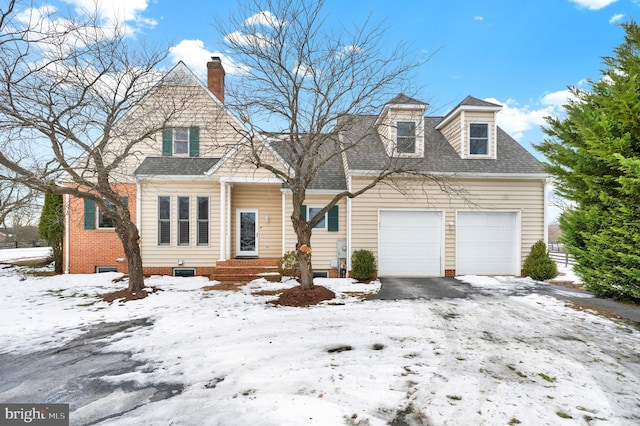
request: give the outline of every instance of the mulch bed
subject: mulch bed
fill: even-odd
[[[283,291],[279,298],[271,302],[276,305],[298,307],[305,307],[315,305],[326,300],[330,300],[335,298],[335,293],[323,286],[314,286],[308,290],[304,290],[299,286],[297,286]]]
[[[156,293],[162,290],[154,286],[146,288],[138,292],[132,292],[127,289],[121,290],[105,295],[102,300],[109,303],[116,301],[123,303],[133,300],[138,300],[143,299],[151,293]]]

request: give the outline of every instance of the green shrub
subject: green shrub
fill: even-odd
[[[360,281],[366,281],[372,279],[376,271],[376,263],[374,255],[371,251],[362,249],[353,252],[351,260],[352,272],[352,277]]]
[[[542,240],[538,240],[531,248],[531,250],[524,263],[524,269],[525,275],[531,277],[532,279],[542,281],[554,278],[558,275],[557,267],[554,261],[550,257],[547,251],[546,245]]]
[[[292,277],[297,275],[299,269],[299,265],[297,255],[295,251],[287,251],[283,256],[278,263],[278,270],[281,276],[285,276]]]

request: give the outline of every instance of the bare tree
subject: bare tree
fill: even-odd
[[[391,156],[371,177],[369,184],[356,192],[344,191],[337,194],[314,216],[304,219],[301,211],[307,191],[314,179],[333,161],[339,161],[362,142],[363,136],[347,140],[341,137],[356,125],[355,117],[364,114],[378,114],[385,103],[402,90],[414,71],[424,62],[410,53],[406,46],[387,47],[384,27],[366,22],[360,26],[330,27],[322,13],[323,1],[271,0],[250,0],[239,15],[218,23],[218,28],[225,36],[227,50],[234,60],[244,66],[245,73],[229,84],[227,106],[247,123],[244,140],[250,155],[237,158],[238,163],[247,162],[258,168],[267,170],[282,180],[292,194],[292,224],[297,237],[297,251],[301,275],[301,287],[306,290],[314,287],[310,243],[313,228],[335,204],[346,197],[354,198],[382,183],[395,185],[397,177],[420,174],[417,160]],[[273,164],[265,144],[282,145],[286,164]],[[260,136],[269,133],[267,143]],[[425,174],[424,179],[438,179]]]
[[[0,164],[13,172],[21,183],[31,188],[93,200],[105,215],[112,218],[128,262],[129,290],[134,293],[143,289],[144,282],[138,230],[130,214],[123,184],[130,181],[132,158],[138,158],[144,148],[187,101],[164,96],[163,101],[150,102],[149,98],[162,89],[156,69],[168,50],[148,46],[127,36],[126,27],[101,19],[97,4],[96,9],[80,16],[68,16],[49,8],[28,8],[17,13],[16,1],[12,0],[0,14]],[[52,188],[48,183],[55,179],[61,184]]]
[[[10,176],[6,176],[0,169],[0,226],[6,227],[6,221],[11,216],[23,216],[22,212],[27,211],[32,211],[35,206],[38,193],[35,191],[22,185]]]

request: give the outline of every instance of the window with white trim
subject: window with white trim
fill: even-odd
[[[396,152],[400,154],[416,154],[416,122],[412,121],[398,121],[396,124]]]
[[[313,228],[314,229],[321,229],[326,230],[327,228],[327,215],[325,212],[325,214],[318,222]],[[319,212],[324,208],[322,207],[307,207],[308,211],[306,216],[310,219],[312,218]]]
[[[189,233],[190,229],[190,223],[189,219],[190,215],[190,197],[177,197],[178,211],[178,245],[183,246],[188,246],[190,242],[190,237]]]
[[[158,196],[158,245],[170,245],[171,222],[171,204],[169,196]]]
[[[489,123],[470,123],[469,128],[469,155],[480,155],[485,156],[490,154],[489,149]]]
[[[205,246],[209,244],[209,197],[197,197],[197,245],[205,245]]]
[[[97,206],[97,229],[115,229],[115,220],[111,217],[104,214],[103,209]],[[105,205],[110,209],[116,210],[113,204],[106,200],[104,200]]]
[[[173,129],[173,143],[174,155],[185,155],[189,153],[189,128],[177,127]]]

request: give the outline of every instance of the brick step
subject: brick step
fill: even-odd
[[[240,273],[252,273],[253,270],[255,273],[264,272],[278,272],[278,266],[266,266],[248,265],[246,266],[219,266],[215,267],[215,272],[222,271],[226,272],[233,271],[237,271]]]
[[[224,261],[220,261],[216,262],[216,267],[231,267],[256,266],[261,267],[265,266],[270,267],[277,267],[280,259],[276,258],[266,258],[244,259],[231,259]]]
[[[264,278],[268,281],[272,281],[272,282],[280,280],[280,275],[269,275],[247,274],[211,274],[210,277],[211,280],[219,281],[223,283],[238,283],[245,284],[256,279]]]

